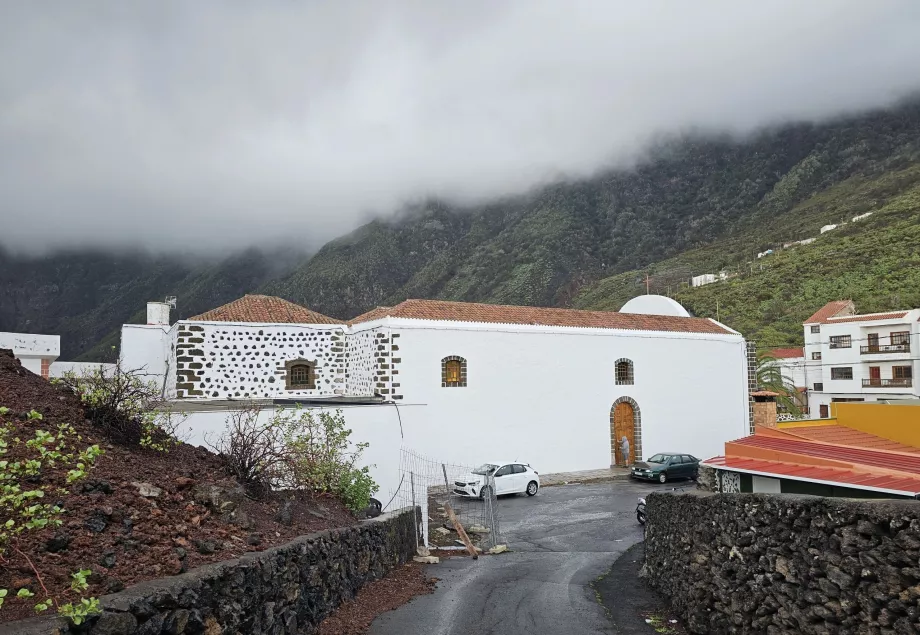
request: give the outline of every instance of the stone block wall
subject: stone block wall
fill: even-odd
[[[779,634],[920,633],[920,503],[913,501],[868,501],[788,495],[748,494],[717,494],[694,492],[681,494],[652,493],[647,499],[646,554],[645,573],[650,584],[665,595],[693,633],[732,634],[762,633]]]
[[[353,598],[363,584],[381,577],[392,568],[407,561],[416,552],[417,509],[405,509],[362,522],[359,526],[326,531],[301,537],[284,546],[246,555],[238,559],[201,567],[181,575],[142,583],[119,593],[101,598],[105,613],[92,622],[88,629],[89,635],[196,635],[200,634],[291,635],[314,632],[317,625],[343,601]],[[88,631],[69,628],[62,618],[40,618],[0,625],[0,635],[62,635]]]

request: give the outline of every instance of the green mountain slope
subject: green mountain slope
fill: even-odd
[[[891,109],[818,124],[790,124],[743,138],[689,136],[655,147],[635,170],[607,170],[587,179],[544,186],[530,193],[463,207],[435,200],[407,207],[394,219],[374,221],[330,243],[310,258],[300,253],[246,251],[208,265],[165,256],[79,253],[24,259],[0,253],[0,330],[62,334],[62,358],[111,359],[120,323],[142,320],[145,301],[178,295],[177,318],[188,317],[250,292],[273,293],[336,317],[349,318],[378,305],[390,305],[408,297],[615,309],[647,287],[671,294],[699,315],[717,316],[744,333],[776,345],[797,342],[800,320],[828,299],[853,298],[864,311],[920,304],[919,286],[910,267],[915,263],[917,186],[920,173],[920,100]],[[756,253],[817,234],[820,227],[868,211],[876,213],[861,224],[852,224],[825,235],[815,244],[756,259]],[[691,276],[724,269],[738,274],[731,282],[694,289],[681,288]]]
[[[912,104],[887,112],[878,112],[821,125],[789,125],[742,140],[691,138],[655,149],[650,160],[631,172],[612,171],[579,182],[551,185],[531,194],[462,210],[437,201],[411,210],[397,222],[378,221],[328,245],[289,276],[272,282],[266,290],[339,317],[349,317],[376,306],[416,297],[542,305],[618,306],[622,294],[635,291],[635,284],[615,292],[616,280],[599,287],[589,283],[677,256],[687,269],[675,277],[675,287],[699,268],[724,267],[785,240],[808,237],[829,219],[839,217],[837,187],[848,188],[904,171],[920,161],[920,106]],[[909,186],[903,179],[882,180],[889,194]],[[852,210],[872,209],[875,202],[852,200]],[[709,246],[722,256],[713,260],[705,247]]]
[[[0,251],[0,331],[48,333],[61,335],[61,360],[112,360],[121,323],[142,323],[146,318],[145,307],[148,300],[161,300],[168,295],[177,296],[178,305],[173,317],[181,318],[193,315],[236,298],[264,284],[273,277],[287,272],[303,255],[274,253],[270,256],[258,250],[246,250],[213,264],[191,263],[186,259],[123,253],[113,254],[98,251],[50,255],[37,258],[17,258]]]
[[[920,164],[872,178],[855,177],[809,198],[764,228],[773,235],[777,249],[783,242],[802,233],[818,237],[814,243],[779,250],[769,256],[753,260],[739,247],[749,242],[743,238],[690,252],[650,267],[653,291],[666,292],[660,280],[668,280],[669,271],[684,271],[689,266],[698,274],[726,269],[737,275],[729,280],[695,288],[673,285],[671,295],[697,315],[715,317],[759,342],[761,348],[802,344],[802,321],[830,300],[853,299],[861,313],[920,306]],[[645,291],[643,272],[633,271],[601,280],[582,291],[572,304],[581,308],[616,309],[630,298]],[[819,234],[820,225],[843,223],[830,232]],[[852,216],[872,211],[871,217],[853,222]]]

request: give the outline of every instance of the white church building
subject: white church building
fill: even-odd
[[[342,408],[355,440],[371,443],[365,455],[384,496],[397,487],[400,448],[457,464],[477,465],[499,456],[528,463],[541,472],[587,470],[622,463],[615,445],[624,435],[630,440],[631,462],[664,451],[688,453],[704,459],[721,452],[726,441],[750,434],[750,416],[747,345],[740,334],[717,321],[690,316],[677,302],[661,296],[639,296],[616,312],[589,311],[410,299],[391,307],[380,307],[345,323],[276,297],[249,295],[211,311],[170,325],[168,304],[149,303],[147,325],[123,325],[120,361],[127,370],[143,368],[188,415],[189,442],[199,444],[223,431],[228,412],[250,400],[263,405],[267,414],[277,407]]]

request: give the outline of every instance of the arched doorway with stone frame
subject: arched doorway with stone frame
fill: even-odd
[[[610,412],[611,467],[623,467],[634,464],[637,459],[641,460],[642,452],[641,417],[640,408],[635,400],[627,396],[621,396],[613,402]],[[625,436],[629,443],[629,456],[626,464],[624,464],[620,448],[621,440]]]

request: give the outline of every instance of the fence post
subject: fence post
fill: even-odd
[[[415,492],[415,488],[414,473],[410,471],[410,485],[412,489],[412,500],[413,514],[415,515],[417,511]],[[416,545],[418,546],[419,543],[418,536],[419,523],[417,518],[414,526]],[[422,522],[425,522],[425,518],[421,518]]]

